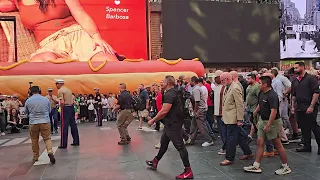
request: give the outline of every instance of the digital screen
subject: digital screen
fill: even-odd
[[[163,28],[163,56],[167,59],[178,59],[176,58],[190,59],[198,57],[202,63],[218,63],[241,62],[276,62],[280,61],[279,48],[279,5],[248,3],[228,3],[208,1],[184,0],[162,0],[162,6]]]
[[[281,7],[280,32],[280,49],[281,59],[304,58],[316,58],[320,57],[320,35],[319,30],[320,24],[320,20],[319,1],[303,0],[281,0],[280,9]]]

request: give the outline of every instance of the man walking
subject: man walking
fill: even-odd
[[[73,103],[72,92],[68,88],[64,86],[64,80],[56,80],[56,86],[58,90],[58,97],[60,101],[61,111],[61,143],[59,147],[59,149],[67,149],[68,133],[69,125],[71,128],[71,132],[73,139],[73,143],[70,145],[75,146],[79,146],[80,142],[79,141],[79,137],[77,125],[75,119],[75,112]]]
[[[200,78],[200,80],[195,76],[194,75],[191,79],[191,85],[194,86],[193,90],[192,91],[192,95],[194,99],[195,103],[194,108],[195,117],[192,121],[191,123],[190,136],[191,141],[187,144],[194,144],[197,137],[198,130],[200,130],[200,133],[204,136],[205,142],[201,146],[205,147],[213,145],[213,138],[215,137],[210,136],[209,130],[207,126],[206,119],[206,114],[208,106],[207,105],[207,97],[199,84],[203,82],[202,78]]]
[[[120,94],[119,96],[117,105],[115,106],[115,110],[119,109],[119,113],[117,117],[117,127],[120,135],[120,139],[122,139],[117,143],[120,145],[124,145],[128,144],[131,140],[131,137],[129,136],[127,128],[133,120],[134,118],[132,114],[133,100],[132,96],[130,94],[126,89],[126,85],[123,83],[122,82],[119,86]]]
[[[32,141],[33,159],[34,162],[38,161],[39,155],[39,133],[42,136],[45,143],[50,162],[54,164],[56,160],[55,159],[53,154],[51,137],[50,126],[50,120],[49,115],[51,111],[50,101],[46,98],[40,95],[40,88],[37,86],[32,86],[30,89],[32,96],[28,98],[25,104],[25,111],[26,113],[29,117],[29,128],[31,140]]]
[[[51,129],[51,133],[55,132],[53,133],[57,134],[58,132],[58,114],[57,105],[59,102],[58,98],[55,96],[54,96],[52,92],[53,92],[53,88],[48,88],[48,95],[45,97],[49,99],[51,107],[50,117]]]
[[[149,126],[153,125],[156,122],[162,119],[165,125],[161,139],[161,144],[160,149],[157,156],[151,161],[146,161],[147,165],[152,169],[156,170],[159,162],[168,149],[169,143],[171,141],[179,152],[185,168],[184,172],[176,177],[176,179],[193,179],[193,173],[191,169],[187,150],[184,144],[183,139],[181,134],[181,130],[183,125],[183,119],[180,118],[184,116],[181,108],[183,105],[181,101],[179,101],[178,91],[174,88],[175,84],[175,80],[173,76],[166,76],[164,83],[165,91],[163,97],[163,105],[161,109],[156,116],[152,119],[148,121]]]
[[[244,116],[244,107],[242,89],[237,83],[233,81],[232,74],[225,72],[220,76],[222,82],[226,87],[223,103],[222,112],[222,116],[223,120],[227,127],[226,150],[226,159],[219,165],[224,166],[232,164],[234,160],[236,152],[236,148],[238,143],[245,155],[240,158],[242,160],[246,160],[253,157],[252,152],[248,144],[248,137],[242,128],[243,124]]]
[[[282,163],[282,167],[274,172],[278,175],[283,175],[291,173],[291,169],[289,167],[287,163],[287,159],[285,150],[281,142],[281,131],[283,123],[280,117],[279,112],[279,103],[278,94],[273,90],[271,86],[272,80],[269,76],[262,76],[260,78],[260,82],[259,89],[262,91],[259,95],[258,105],[254,112],[255,116],[259,112],[259,118],[257,125],[258,133],[256,159],[252,166],[244,167],[244,171],[250,172],[261,173],[262,171],[260,167],[261,160],[263,156],[264,146],[264,140],[272,140],[279,153]]]
[[[317,142],[318,147],[320,147],[320,128],[316,121],[318,113],[318,99],[320,90],[319,89],[319,85],[317,81],[316,77],[309,74],[305,71],[305,64],[302,62],[297,62],[294,66],[294,71],[299,75],[292,83],[292,112],[296,114],[296,116],[298,123],[301,128],[302,134],[304,141],[304,147],[297,149],[297,152],[312,152],[311,143],[311,131],[313,132]],[[318,153],[320,156],[320,148],[318,149]]]

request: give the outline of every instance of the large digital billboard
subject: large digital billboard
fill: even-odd
[[[30,84],[41,86],[45,94],[46,88],[55,88],[55,79],[64,79],[66,84],[74,93],[91,94],[94,87],[99,87],[102,93],[110,92],[117,93],[119,84],[126,83],[129,90],[134,91],[140,83],[149,84],[162,80],[165,75],[171,74],[177,76],[183,74],[191,76],[204,74],[203,65],[196,59],[192,61],[183,61],[179,59],[172,61],[161,59],[154,61],[148,61],[148,21],[149,13],[147,0],[28,0],[0,0],[0,88],[0,94],[11,95],[15,94],[25,98]]]
[[[164,57],[169,59],[180,58],[187,59],[195,57],[199,57],[201,62],[206,63],[221,63],[244,62],[276,62],[280,61],[279,50],[279,6],[271,4],[218,2],[210,1],[184,0],[162,0],[163,29],[163,39]]]
[[[316,58],[320,57],[320,34],[319,29],[320,25],[320,21],[319,0],[281,0],[280,9],[281,9],[280,30],[280,51],[281,59],[304,58]]]

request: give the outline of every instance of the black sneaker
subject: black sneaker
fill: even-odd
[[[287,140],[285,141],[281,140],[281,143],[284,145],[289,145],[291,143]]]

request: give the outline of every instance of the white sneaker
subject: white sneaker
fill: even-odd
[[[5,133],[3,132],[2,131],[1,136],[5,136]]]
[[[191,140],[191,138],[187,138],[189,139],[185,141],[184,139],[184,144],[187,145],[185,144],[190,144]]]
[[[260,167],[257,167],[253,165],[251,165],[247,167],[244,167],[244,171],[248,172],[261,173],[262,171]]]
[[[284,167],[282,166],[281,168],[275,171],[275,174],[280,175],[284,175],[288,174],[292,172],[289,166]]]
[[[220,155],[225,155],[226,154],[225,150],[221,149],[218,151],[219,156]]]
[[[211,142],[204,142],[202,145],[202,147],[206,147],[210,146],[214,144],[212,140]]]
[[[161,145],[160,143],[156,144],[155,147],[156,149],[160,149]]]

